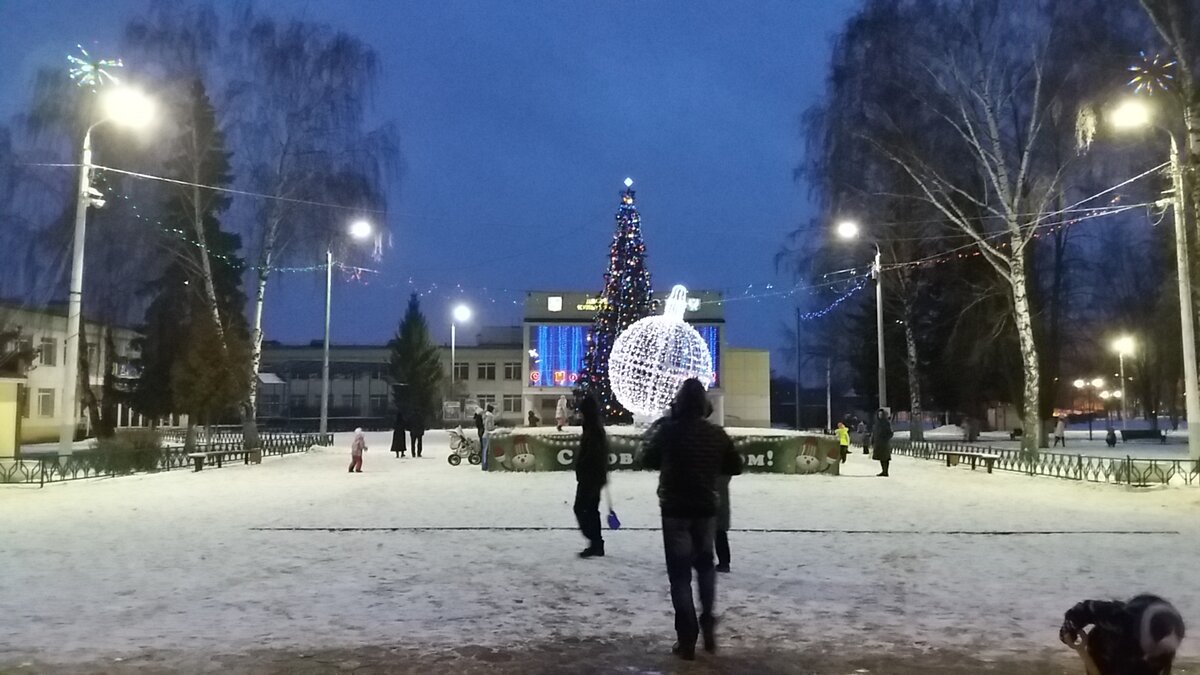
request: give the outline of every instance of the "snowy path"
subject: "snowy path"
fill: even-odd
[[[584,542],[572,528],[572,474],[493,475],[445,463],[445,435],[428,435],[424,460],[398,460],[385,451],[388,434],[369,434],[364,474],[347,474],[346,437],[334,448],[231,468],[60,484],[44,488],[0,487],[0,618],[0,668],[32,658],[44,663],[83,661],[161,651],[228,654],[257,649],[350,649],[395,645],[432,652],[467,644],[489,647],[539,646],[567,639],[671,643],[671,625],[654,496],[654,473],[614,473],[615,505],[627,530],[606,533],[609,557],[586,562],[574,558]],[[1199,489],[1136,490],[945,467],[933,462],[897,458],[891,480],[875,479],[877,465],[856,453],[840,478],[746,475],[733,481],[734,530],[732,536],[734,574],[720,577],[719,601],[729,651],[783,649],[909,654],[945,650],[996,659],[1027,658],[1060,652],[1055,633],[1064,609],[1085,596],[1125,596],[1144,589],[1168,596],[1192,622],[1200,621],[1200,596],[1191,569],[1200,552]],[[1200,640],[1185,641],[1184,655],[1200,655]]]

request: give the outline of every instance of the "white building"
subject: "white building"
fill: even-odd
[[[64,392],[66,341],[66,307],[32,308],[13,303],[0,302],[0,333],[14,333],[16,337],[9,340],[10,344],[0,346],[0,354],[32,349],[36,354],[18,389],[19,418],[15,421],[0,418],[0,428],[15,423],[19,429],[17,436],[23,444],[55,441],[59,435],[59,415],[64,405]],[[122,375],[133,376],[131,363],[138,355],[133,342],[139,336],[132,328],[112,327],[115,354],[106,353],[104,347],[104,325],[87,320],[84,325],[87,344],[88,377],[96,396],[100,399],[103,372],[110,359],[115,359]],[[124,406],[118,406],[119,426],[140,425],[144,420]],[[76,413],[77,424],[84,427],[88,422],[81,408]]]

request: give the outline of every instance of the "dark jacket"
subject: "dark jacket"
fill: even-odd
[[[418,414],[419,415],[414,415],[408,423],[408,430],[413,437],[423,437],[426,429],[425,422],[423,416]]]
[[[477,411],[474,415],[474,424],[479,436],[481,437],[484,435],[485,431],[483,416],[483,414],[481,411]]]
[[[591,486],[604,486],[607,481],[609,451],[606,433],[602,427],[594,429],[586,429],[581,437],[579,453],[575,459],[575,472],[578,483]]]
[[[1094,626],[1088,634],[1088,652],[1102,675],[1157,675],[1170,673],[1174,652],[1147,659],[1142,647],[1142,631],[1146,630],[1151,643],[1156,643],[1175,628],[1177,636],[1182,637],[1183,625],[1174,608],[1157,596],[1143,595],[1134,598],[1127,602],[1088,600],[1079,603],[1066,612],[1060,634],[1064,641],[1074,642],[1078,635],[1089,625]],[[1152,616],[1146,617],[1148,609]]]
[[[729,488],[732,475],[721,475],[717,477],[717,489],[719,502],[716,527],[718,531],[723,531],[727,532],[731,527],[731,509],[729,493]]]
[[[880,416],[874,423],[871,436],[874,459],[882,461],[889,461],[891,455],[890,442],[894,434],[890,421],[885,417]]]
[[[721,475],[739,475],[742,469],[740,457],[735,450],[732,441],[721,427],[696,416],[662,420],[656,432],[648,439],[642,462],[646,468],[660,471],[658,493],[662,515],[666,517],[693,518],[712,517],[718,515],[719,505],[717,478]]]

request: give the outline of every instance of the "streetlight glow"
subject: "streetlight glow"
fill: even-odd
[[[371,236],[373,229],[371,223],[364,219],[360,219],[353,222],[349,228],[349,233],[352,238],[362,240]]]
[[[1081,389],[1085,387],[1087,383],[1081,379],[1077,379],[1073,382],[1073,386],[1078,389]]]
[[[1096,378],[1091,381],[1091,385],[1096,388],[1101,388],[1104,384],[1104,380],[1101,378]]]
[[[154,118],[156,107],[154,101],[139,90],[127,87],[117,87],[106,91],[103,96],[102,103],[105,115],[105,119],[121,126],[134,129],[147,127]]]
[[[469,321],[472,315],[471,309],[465,305],[461,304],[454,307],[452,313],[453,317],[456,322],[463,323]]]
[[[1128,130],[1146,127],[1150,124],[1152,116],[1150,107],[1143,100],[1136,98],[1128,98],[1112,109],[1109,115],[1109,122],[1115,128],[1121,130]]]
[[[851,220],[844,220],[837,223],[836,228],[837,236],[842,239],[853,239],[858,236],[860,229],[858,224]]]
[[[1135,340],[1130,336],[1122,336],[1113,341],[1113,349],[1121,356],[1131,355],[1135,349]]]

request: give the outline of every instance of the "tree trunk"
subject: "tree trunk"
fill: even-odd
[[[100,408],[100,422],[96,430],[97,436],[104,438],[114,436],[117,423],[117,405],[115,344],[111,326],[106,326],[104,334],[104,370]]]
[[[97,437],[101,437],[100,431],[102,427],[99,403],[91,387],[90,376],[90,365],[88,357],[88,346],[86,330],[86,321],[80,321],[79,332],[78,369],[77,389],[80,402],[87,411],[91,430]]]
[[[1025,455],[1031,459],[1037,459],[1041,425],[1039,410],[1040,371],[1036,342],[1034,338],[1031,312],[1028,295],[1026,264],[1024,256],[1018,253],[1013,255],[1010,260],[1010,283],[1012,291],[1014,316],[1023,365],[1023,425],[1022,445]]]
[[[920,442],[924,440],[923,429],[919,360],[915,332],[913,328],[912,309],[910,300],[905,297],[904,302],[905,321],[904,321],[906,345],[906,361],[908,376],[910,399],[910,440]]]
[[[256,419],[258,384],[258,377],[262,354],[263,330],[263,313],[266,287],[269,274],[270,252],[265,252],[260,257],[260,263],[255,286],[254,311],[253,325],[251,334],[250,357],[248,369],[249,385],[246,398],[241,408],[244,441],[247,448],[255,448],[259,447]]]

